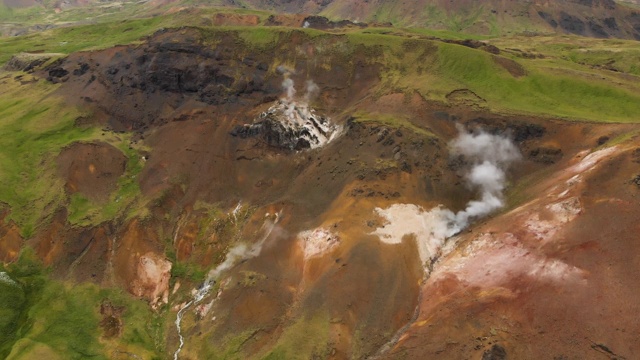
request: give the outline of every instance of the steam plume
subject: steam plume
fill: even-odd
[[[436,207],[428,211],[419,206],[411,204],[396,204],[386,209],[377,208],[376,212],[388,221],[387,225],[379,228],[373,233],[386,243],[400,243],[405,235],[411,234],[415,236],[422,261],[426,262],[435,257],[440,251],[446,239],[457,234],[469,225],[472,220],[483,217],[504,206],[503,192],[506,184],[506,168],[521,157],[518,149],[508,137],[489,134],[483,131],[471,132],[466,131],[463,127],[459,127],[460,135],[449,144],[452,155],[461,155],[471,163],[471,167],[465,174],[465,178],[469,187],[479,190],[479,198],[468,202],[464,209],[456,213],[441,206]]]
[[[480,199],[470,201],[464,210],[454,214],[449,210],[447,214],[449,227],[448,237],[454,235],[466,227],[471,219],[483,217],[504,206],[503,193],[506,182],[506,176],[505,171],[511,163],[521,158],[519,150],[508,137],[489,134],[483,131],[472,133],[459,126],[460,135],[449,144],[454,155],[461,155],[472,162],[472,167],[465,175],[466,181],[470,187],[479,190]]]
[[[285,91],[286,95],[286,100],[290,102],[291,101],[293,101],[293,99],[296,93],[296,90],[294,86],[294,81],[290,78],[285,78],[282,83],[282,86]]]
[[[304,101],[308,103],[315,99],[318,94],[320,90],[320,89],[316,83],[312,80],[307,80],[306,83],[306,91],[304,97]]]

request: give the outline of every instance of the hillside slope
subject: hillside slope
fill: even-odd
[[[640,9],[636,3],[610,0],[536,0],[532,1],[516,0],[512,1],[492,0],[488,1],[468,0],[426,0],[397,2],[388,0],[354,1],[346,0],[322,0],[264,1],[250,0],[239,2],[226,0],[206,1],[187,1],[159,0],[141,3],[132,1],[116,2],[81,1],[43,2],[12,0],[4,0],[4,5],[0,6],[0,29],[5,34],[20,34],[26,31],[39,31],[52,27],[80,23],[104,22],[109,20],[172,13],[186,9],[203,9],[217,7],[271,11],[276,18],[278,13],[286,13],[325,16],[333,20],[349,20],[358,22],[451,31],[475,35],[496,36],[519,34],[548,34],[557,33],[602,38],[640,39]]]
[[[512,37],[481,41],[436,38],[434,32],[388,28],[309,29],[245,25],[247,21],[267,21],[269,14],[225,10],[213,13],[187,10],[164,17],[57,29],[2,41],[4,69],[0,70],[0,196],[0,356],[11,359],[54,358],[129,358],[232,359],[499,358],[590,358],[596,356],[635,358],[639,353],[637,312],[639,256],[637,243],[640,146],[640,85],[636,42],[565,36]],[[200,24],[228,21],[243,25],[169,26],[185,19]],[[481,151],[461,150],[461,138],[478,145]],[[490,209],[472,213],[478,204]]]
[[[612,0],[563,0],[507,1],[493,0],[489,1],[461,0],[454,1],[442,0],[431,1],[427,0],[398,2],[383,0],[361,1],[331,0],[325,1],[290,1],[246,2],[257,8],[297,13],[310,13],[319,14],[335,19],[346,19],[363,22],[391,23],[396,26],[422,27],[469,33],[469,34],[502,35],[525,32],[540,33],[560,32],[595,37],[610,37],[640,39],[640,13],[638,9]]]

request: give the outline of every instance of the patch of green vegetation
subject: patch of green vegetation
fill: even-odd
[[[402,33],[382,29],[347,32],[349,42],[354,46],[363,45],[372,50],[371,63],[383,64],[379,91],[389,94],[389,89],[406,93],[416,90],[427,99],[448,103],[447,97],[453,90],[466,89],[478,96],[484,107],[497,112],[528,114],[550,117],[605,122],[637,122],[640,109],[640,83],[622,77],[614,73],[596,69],[555,57],[543,59],[527,59],[511,58],[517,66],[521,66],[527,73],[523,76],[516,78],[494,60],[494,55],[481,50],[459,45],[419,39],[408,40]],[[402,45],[407,41],[413,42],[409,48]],[[633,58],[633,49],[624,58]],[[437,51],[429,51],[428,47],[435,47]],[[587,39],[585,43],[601,40]],[[499,40],[501,46],[509,44]],[[629,45],[623,41],[625,50]]]
[[[481,5],[476,8],[468,8],[460,12],[448,17],[447,21],[448,29],[455,32],[460,32],[470,27],[475,24],[483,13],[483,6]]]
[[[406,26],[408,21],[410,21],[406,15],[402,13],[402,9],[392,2],[382,2],[376,9],[375,13],[372,14],[367,17],[367,21],[372,21],[384,23],[387,22],[391,23],[395,26]]]
[[[594,68],[607,70],[608,75],[612,75],[611,70],[640,76],[640,65],[637,61],[640,57],[640,50],[637,45],[637,41],[617,39],[597,39],[568,35],[557,36],[504,37],[492,39],[491,43],[501,48],[514,49],[542,54],[550,58],[560,59],[580,65],[585,69]]]
[[[178,261],[169,257],[169,258],[173,263],[171,270],[171,279],[175,281],[177,279],[187,279],[195,284],[199,284],[203,283],[207,275],[207,271],[203,269],[198,265],[191,262],[186,262]]]
[[[270,352],[262,358],[266,360],[285,359],[309,359],[316,358],[323,359],[328,357],[331,350],[329,345],[330,319],[328,315],[323,313],[304,315],[290,326],[285,329],[275,345]]]
[[[258,332],[254,329],[249,329],[238,334],[227,336],[220,344],[211,344],[205,340],[202,344],[202,346],[197,349],[197,354],[203,358],[214,360],[230,360],[232,359],[243,360],[248,358],[242,351],[243,345]],[[187,356],[189,355],[189,348],[183,348],[183,354]]]
[[[240,281],[241,285],[245,287],[251,287],[255,286],[258,282],[267,279],[266,275],[257,272],[251,271],[242,271],[239,273],[243,276],[242,277]]]
[[[66,105],[62,99],[53,94],[59,85],[53,85],[41,80],[33,84],[22,85],[13,77],[19,73],[11,73],[0,81],[2,88],[0,92],[0,184],[0,201],[9,205],[11,209],[10,219],[16,222],[25,238],[31,237],[39,223],[45,221],[59,205],[65,202],[65,194],[62,180],[57,176],[55,158],[63,148],[75,142],[98,140],[110,143],[119,148],[128,158],[125,174],[118,180],[117,189],[106,203],[93,202],[79,194],[73,194],[69,200],[69,221],[73,224],[83,226],[94,225],[119,216],[130,218],[134,216],[144,216],[147,210],[146,204],[141,197],[137,177],[144,164],[139,153],[141,146],[130,146],[129,135],[115,136],[111,135],[101,136],[95,128],[82,128],[75,125],[76,119],[84,114],[77,108]]]
[[[29,310],[30,326],[18,342],[9,356],[8,359],[27,359],[31,357],[34,350],[38,349],[38,344],[43,344],[60,356],[64,356],[73,359],[80,359],[88,357],[105,358],[105,356],[99,356],[105,351],[97,338],[99,318],[96,305],[90,301],[89,289],[84,286],[77,286],[72,290],[59,283],[49,282],[42,290],[38,300]]]
[[[240,240],[243,228],[255,211],[254,207],[238,204],[237,207],[223,211],[219,204],[210,204],[198,199],[194,205],[194,212],[198,212],[198,232],[194,243],[197,248],[211,246],[213,240],[218,244],[232,244]],[[171,270],[171,285],[181,278],[195,284],[200,284],[205,280],[208,270],[197,263],[197,257],[203,254],[196,254],[187,260],[179,260],[176,253],[171,246],[167,246],[168,251],[166,254],[167,258],[174,264]],[[216,264],[224,260],[226,252],[221,250],[213,255],[213,263]],[[169,238],[166,243],[171,244],[171,240]]]
[[[235,208],[229,209],[227,213],[221,209],[219,204],[210,204],[203,201],[197,201],[194,206],[194,210],[200,211],[207,215],[200,218],[198,235],[198,239],[205,240],[213,235],[218,239],[226,242],[238,239],[242,227],[251,216],[256,208],[238,203]]]
[[[264,27],[256,27],[252,28],[246,28],[239,32],[239,37],[249,44],[263,47],[267,45],[275,43],[278,38],[278,36],[281,32],[281,30],[272,28]]]
[[[168,26],[172,24],[172,20],[167,17],[155,17],[153,18],[118,21],[88,25],[58,28],[37,33],[21,36],[0,38],[0,65],[6,63],[12,55],[22,52],[70,53],[78,51],[111,47],[120,44],[126,44],[134,42],[147,35],[151,34],[163,26]]]
[[[356,122],[369,123],[375,123],[388,126],[395,129],[405,128],[415,133],[428,137],[434,137],[435,135],[431,132],[414,124],[404,117],[396,115],[375,113],[374,113],[360,111],[353,114],[354,120]]]
[[[640,75],[640,65],[638,59],[640,59],[640,49],[636,49],[631,50],[607,49],[575,49],[567,52],[566,57],[575,63],[600,67],[607,69],[628,73],[636,75]]]
[[[475,40],[482,40],[491,39],[495,37],[495,35],[469,34],[448,30],[439,30],[420,28],[408,28],[403,30],[408,34],[416,34],[428,37],[433,37],[441,39],[456,40],[464,40],[468,39]]]
[[[438,65],[435,71],[441,81],[436,83],[441,89],[430,87],[428,82],[421,86],[425,94],[444,100],[446,93],[458,88],[467,88],[486,101],[492,110],[589,120],[603,122],[638,122],[637,115],[640,111],[640,94],[615,87],[612,83],[599,79],[591,79],[588,73],[575,73],[571,75],[540,66],[531,66],[527,68],[528,75],[520,78],[514,78],[506,70],[499,67],[488,53],[453,44],[439,44]]]
[[[601,150],[599,149],[607,148],[626,143],[637,138],[640,134],[640,130],[635,130],[631,131],[622,133],[607,141],[603,144],[597,147],[594,151]]]
[[[12,77],[18,74],[13,73],[0,80],[0,146],[0,200],[11,207],[10,219],[16,222],[21,229],[23,237],[30,238],[43,215],[47,217],[64,198],[63,184],[56,174],[54,158],[62,148],[75,141],[91,138],[97,133],[94,129],[85,129],[75,126],[75,120],[83,114],[76,108],[65,105],[63,100],[52,94],[59,86],[49,84],[44,81],[38,81],[34,84],[22,85]]]
[[[401,33],[396,33],[388,29],[373,29],[359,30],[348,32],[347,35],[349,42],[353,45],[364,45],[369,47],[374,46],[384,46],[395,52],[397,56],[399,53],[400,47],[406,39]]]
[[[0,6],[0,21],[5,22],[26,22],[28,23],[32,20],[39,19],[42,9],[36,6],[21,8],[14,8],[7,6],[3,3]]]
[[[146,302],[134,299],[119,289],[102,289],[93,284],[69,285],[49,278],[45,269],[41,266],[32,250],[26,248],[21,254],[19,260],[1,271],[5,271],[15,284],[9,284],[0,280],[0,286],[9,285],[0,295],[3,314],[7,314],[10,318],[0,320],[0,326],[4,325],[6,330],[0,333],[0,357],[11,359],[31,359],[43,356],[48,359],[81,359],[88,358],[105,359],[112,358],[115,351],[127,352],[146,358],[160,358],[164,350],[164,328],[165,318],[163,314],[154,314]],[[122,321],[123,327],[121,336],[111,339],[101,339],[100,315],[99,311],[101,303],[106,300],[118,307],[123,307]]]
[[[91,285],[92,291],[96,291],[96,293],[92,293],[95,305],[107,300],[115,307],[122,307],[125,309],[122,315],[123,330],[121,336],[107,341],[103,340],[113,348],[117,348],[122,352],[126,352],[134,354],[146,359],[160,359],[166,351],[166,345],[165,326],[168,317],[170,318],[174,315],[165,311],[154,312],[146,301],[135,299],[120,289],[100,289]]]
[[[36,257],[30,249],[22,252],[17,262],[10,265],[6,268],[0,264],[0,358],[6,358],[10,352],[12,347],[19,337],[19,331],[22,325],[26,322],[27,314],[30,304],[30,298],[38,293],[44,281],[41,275],[41,269],[35,258]]]
[[[11,348],[18,326],[18,321],[26,300],[24,290],[7,275],[0,272],[0,357],[5,358],[8,354]]]

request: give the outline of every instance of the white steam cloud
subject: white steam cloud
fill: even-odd
[[[293,101],[295,95],[297,91],[296,90],[294,86],[294,81],[290,78],[285,78],[282,83],[282,86],[285,91],[286,95],[286,100],[290,102]]]
[[[315,99],[319,93],[320,89],[318,85],[312,80],[307,80],[306,83],[306,91],[304,97],[304,101],[308,103]]]
[[[307,80],[305,84],[305,92],[301,99],[296,99],[296,95],[297,91],[293,79],[286,77],[281,84],[285,94],[285,98],[281,98],[281,102],[285,108],[284,112],[286,117],[290,120],[301,125],[305,123],[310,117],[314,116],[313,111],[309,106],[309,103],[315,99],[319,93],[320,89],[316,83],[312,80]]]
[[[415,236],[422,261],[426,262],[438,255],[446,239],[457,234],[469,225],[471,221],[485,216],[503,207],[504,203],[503,192],[506,185],[506,169],[515,161],[521,158],[519,150],[508,137],[489,134],[483,131],[469,132],[460,126],[458,137],[449,143],[452,155],[460,155],[472,165],[465,175],[468,187],[478,190],[480,198],[468,202],[464,209],[456,213],[441,206],[426,211],[421,207],[411,204],[396,204],[386,209],[377,208],[376,212],[389,223],[372,233],[378,235],[383,242],[390,243],[400,243],[405,235],[411,235]]]
[[[448,236],[454,235],[466,227],[472,219],[483,217],[504,206],[503,193],[506,183],[506,169],[515,161],[521,158],[519,150],[508,137],[490,134],[483,131],[473,132],[466,131],[463,127],[459,126],[460,135],[449,144],[453,155],[461,155],[472,163],[472,167],[465,175],[468,185],[472,188],[479,190],[481,199],[469,201],[465,209],[455,214],[449,211],[447,215],[450,230]]]
[[[239,244],[230,249],[226,255],[225,260],[209,272],[204,286],[210,286],[222,273],[231,268],[238,262],[258,256],[260,253],[262,248],[263,242],[259,242],[248,247],[246,244]]]
[[[179,353],[184,345],[184,339],[181,332],[181,322],[184,315],[188,308],[202,301],[209,293],[216,281],[222,273],[230,269],[238,263],[245,260],[258,256],[261,252],[264,244],[267,239],[272,233],[278,222],[281,214],[277,213],[273,222],[269,217],[269,213],[263,225],[262,230],[263,236],[256,243],[249,245],[242,243],[231,248],[227,254],[224,261],[208,272],[206,279],[202,285],[195,293],[192,300],[187,303],[178,311],[175,322],[180,344],[174,355],[174,360],[178,360]],[[242,203],[239,203],[233,211],[234,217]]]

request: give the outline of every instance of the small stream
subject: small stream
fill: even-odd
[[[178,357],[184,345],[185,341],[181,331],[181,323],[184,315],[188,309],[202,301],[209,293],[221,273],[232,268],[238,262],[258,256],[262,249],[263,244],[272,232],[280,218],[281,213],[277,213],[274,220],[266,219],[262,227],[264,234],[258,242],[249,247],[245,244],[239,244],[235,246],[228,252],[224,261],[208,273],[207,278],[200,288],[196,292],[191,300],[183,308],[178,311],[175,322],[180,344],[174,355],[174,360],[178,360]],[[234,218],[240,206],[240,202],[233,212]]]

